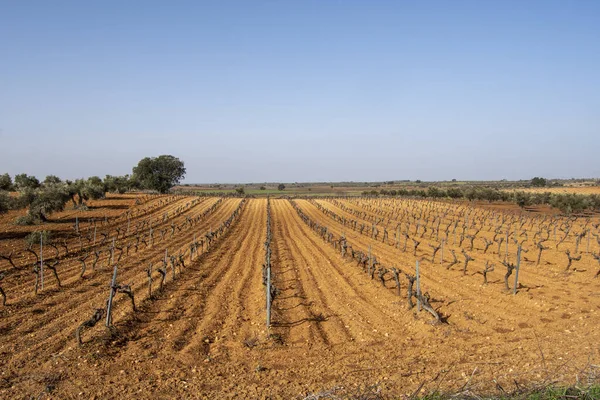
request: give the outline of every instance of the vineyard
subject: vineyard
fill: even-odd
[[[600,380],[600,221],[597,217],[575,217],[473,206],[468,203],[395,198],[343,197],[319,198],[259,198],[126,194],[90,201],[88,210],[69,209],[55,214],[49,223],[31,228],[12,225],[16,211],[0,218],[0,331],[0,398],[172,398],[223,397],[224,393],[242,398],[315,398],[337,393],[365,393],[415,396],[435,392],[510,394],[553,383],[588,384]]]
[[[563,186],[559,187],[553,187],[531,188],[523,188],[517,189],[530,193],[549,193],[566,194],[589,195],[596,195],[600,194],[600,186]]]

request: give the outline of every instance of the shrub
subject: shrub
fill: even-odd
[[[477,194],[476,189],[472,188],[471,188],[467,190],[464,195],[469,201],[472,201],[476,199],[477,198]]]
[[[491,203],[492,202],[500,200],[501,196],[499,191],[497,189],[485,188],[480,191],[480,196],[479,196],[481,200],[486,200]]]
[[[46,244],[50,241],[51,237],[51,232],[47,231],[37,231],[29,234],[25,239],[26,243],[28,246],[32,246],[38,244],[39,246],[41,238],[44,241],[42,242]]]
[[[532,204],[548,204],[550,203],[551,193],[547,192],[543,192],[545,193],[534,193],[532,197]]]
[[[432,186],[428,188],[427,193],[427,197],[436,198],[444,197],[446,196],[446,192],[436,187]]]
[[[0,190],[0,214],[6,213],[9,210],[10,206],[10,198],[7,192]]]
[[[530,206],[532,202],[532,197],[530,194],[523,192],[518,192],[516,193],[515,194],[515,201],[519,207],[523,208],[527,206]]]
[[[372,190],[370,191],[366,190],[362,192],[363,197],[364,196],[379,196],[379,192],[375,191],[377,190]]]
[[[454,199],[461,198],[463,197],[463,192],[461,189],[457,188],[449,188],[447,191],[447,196]]]
[[[33,225],[35,224],[35,220],[31,215],[27,214],[26,215],[15,218],[14,224],[20,226],[26,226]]]

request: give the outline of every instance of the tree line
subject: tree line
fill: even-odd
[[[123,193],[133,190],[149,190],[166,193],[184,177],[186,171],[183,162],[177,158],[169,155],[164,155],[157,157],[147,157],[143,159],[134,167],[131,175],[118,176],[106,175],[104,180],[97,176],[90,177],[86,179],[62,180],[54,175],[49,175],[41,182],[34,175],[20,174],[14,175],[14,181],[8,173],[0,175],[0,214],[12,209],[28,208],[27,215],[19,217],[15,222],[20,225],[26,225],[47,221],[50,214],[64,209],[67,203],[71,201],[74,207],[85,207],[86,202],[91,199],[99,199],[105,197],[106,193]],[[9,192],[18,192],[17,196],[11,196]]]
[[[520,191],[511,192],[490,188],[481,188],[477,187],[465,188],[455,188],[443,189],[435,187],[430,187],[426,189],[399,189],[385,190],[387,189],[364,191],[362,194],[366,196],[392,196],[441,199],[445,198],[454,199],[461,199],[470,201],[507,202],[512,202],[523,208],[536,205],[547,205],[558,209],[563,213],[568,214],[589,211],[596,211],[600,210],[600,195],[595,195],[561,194],[548,192],[538,193],[531,193]]]

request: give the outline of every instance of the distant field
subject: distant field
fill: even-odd
[[[230,185],[207,185],[179,186],[175,190],[191,194],[200,192],[213,194],[217,193],[222,194],[235,193],[236,187],[243,187],[245,194],[256,196],[265,196],[269,195],[273,197],[280,196],[358,196],[366,192],[386,190],[397,190],[401,189],[412,190],[426,190],[432,186],[444,189],[452,187],[458,187],[464,190],[466,186],[481,187],[495,187],[493,183],[486,182],[489,186],[482,183],[476,184],[472,182],[433,182],[418,184],[357,184],[353,186],[342,186],[322,184],[287,184],[285,189],[281,191],[272,186],[268,186],[262,191],[258,185],[242,185],[238,186]],[[583,195],[600,194],[600,186],[572,186],[550,187],[530,188],[519,186],[498,188],[507,192],[520,191],[530,193],[543,193],[548,192],[556,194],[578,194]]]
[[[377,187],[359,186],[353,187],[324,185],[288,186],[283,190],[279,190],[275,187],[267,187],[263,191],[258,187],[248,185],[244,186],[244,193],[249,195],[262,196],[270,195],[273,196],[287,195],[296,196],[300,195],[303,196],[321,196],[325,195],[346,196],[359,195],[366,190],[380,190],[385,186]],[[199,185],[197,186],[181,186],[174,189],[186,192],[223,193],[235,193],[235,186],[224,186],[219,187]]]
[[[548,192],[558,194],[578,194],[583,195],[600,194],[600,186],[577,187],[575,186],[566,186],[562,187],[550,187],[528,188],[518,188],[504,189],[510,191],[522,191],[532,193],[543,193]]]

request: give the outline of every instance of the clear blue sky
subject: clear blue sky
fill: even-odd
[[[316,181],[418,179],[425,180],[600,176],[600,1],[354,1],[350,0],[244,1],[0,1],[0,172],[36,174],[40,178],[52,173],[65,178],[127,174],[142,157],[172,154],[184,160],[188,171],[186,182]]]

